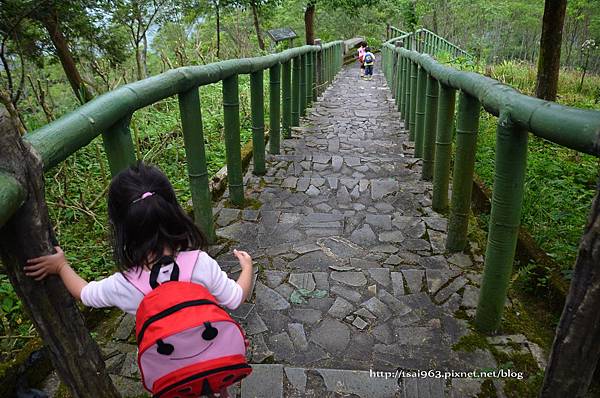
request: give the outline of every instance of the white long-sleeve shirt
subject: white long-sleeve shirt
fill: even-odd
[[[140,303],[144,296],[133,284],[126,280],[122,273],[118,272],[102,280],[89,282],[81,291],[81,300],[84,305],[95,308],[110,307],[117,307],[130,314],[135,314]],[[235,309],[241,304],[243,293],[241,286],[231,279],[221,269],[217,262],[206,253],[201,251],[199,254],[192,273],[191,282],[203,285],[215,298],[219,304],[231,309]],[[163,266],[158,277],[159,283],[169,280],[173,264],[167,266]]]

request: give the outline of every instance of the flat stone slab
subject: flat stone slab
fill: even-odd
[[[312,273],[291,273],[289,277],[289,283],[298,289],[304,289],[310,292],[314,290],[316,286],[316,284]]]
[[[333,280],[350,286],[357,287],[363,286],[367,284],[367,280],[363,272],[350,272],[352,271],[344,272],[332,271],[330,275],[331,279]]]
[[[265,270],[264,273],[267,285],[271,288],[275,289],[277,286],[281,285],[288,275],[289,273],[285,271],[271,270]]]
[[[347,325],[335,319],[326,318],[321,323],[311,334],[310,340],[320,346],[327,351],[331,353],[342,353],[349,341],[350,337],[350,332]]]
[[[290,338],[296,350],[302,351],[307,349],[308,344],[304,328],[301,323],[291,323],[287,325]]]
[[[344,318],[354,310],[354,306],[348,301],[341,297],[337,297],[335,301],[331,307],[328,311],[328,315],[329,315],[340,320]]]
[[[388,195],[397,191],[399,186],[397,180],[371,180],[371,198],[374,200],[381,200],[384,196]]]
[[[305,372],[305,369],[301,368],[285,367],[284,369],[287,380],[289,381],[293,388],[299,392],[304,393],[306,390],[307,376]]]
[[[378,317],[381,322],[385,322],[390,318],[392,314],[390,310],[387,305],[377,298],[373,297],[360,305]]]
[[[385,287],[390,287],[391,283],[390,272],[390,270],[386,268],[370,268],[368,271],[370,275],[370,277],[376,281],[376,282]]]
[[[289,336],[286,332],[282,332],[277,334],[271,335],[268,340],[268,345],[270,349],[274,352],[274,359],[279,362],[289,360],[295,355],[295,351],[294,346]]]
[[[332,369],[317,369],[316,371],[322,376],[327,391],[342,394],[354,394],[362,398],[387,398],[394,397],[400,390],[397,379],[393,378],[380,378],[372,377],[369,371],[344,370]]]
[[[273,364],[252,364],[253,371],[248,377],[242,380],[241,387],[241,398],[262,398],[266,397],[281,398],[283,397],[283,365]]]
[[[445,393],[445,383],[444,379],[420,378],[404,378],[402,381],[402,396],[407,398],[411,397],[418,398],[444,398],[448,396]],[[461,398],[466,397],[466,395],[460,395]]]
[[[135,316],[128,314],[124,314],[114,334],[114,338],[118,340],[127,340],[135,327]]]
[[[339,284],[335,284],[330,288],[330,292],[338,296],[340,296],[352,302],[358,303],[362,299],[362,295],[354,289],[349,288]]]
[[[396,297],[402,296],[405,294],[404,283],[403,277],[401,272],[391,272],[391,275],[390,273],[392,283],[393,293]]]
[[[290,308],[290,303],[278,293],[274,290],[266,286],[259,282],[257,282],[255,286],[256,300],[256,304],[260,306],[269,310],[284,310]]]
[[[416,293],[420,292],[422,286],[424,271],[420,270],[412,269],[408,269],[406,270],[402,270],[402,274],[403,274],[408,286],[410,293]]]

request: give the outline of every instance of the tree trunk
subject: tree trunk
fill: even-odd
[[[575,18],[573,31],[570,38],[567,49],[567,55],[565,64],[568,66],[572,66],[570,61],[573,47],[574,44],[577,36],[579,25],[579,23],[577,19],[576,20]]]
[[[252,1],[251,4],[252,11],[253,15],[254,24],[256,32],[258,43],[260,49],[263,50],[265,49],[264,41],[262,37],[259,20],[258,11],[256,1]]]
[[[24,135],[26,133],[26,129],[21,119],[18,111],[14,104],[10,95],[7,91],[0,87],[0,104],[3,104],[6,108],[9,114],[14,118],[16,125],[18,131],[20,135]]]
[[[138,41],[135,46],[136,69],[136,73],[137,79],[138,81],[143,79],[143,69],[142,62],[143,64],[142,57],[142,52],[140,47],[140,43]]]
[[[147,36],[145,32],[142,39],[143,46],[142,55],[143,76],[146,78],[148,77],[147,56],[148,45]]]
[[[67,78],[76,96],[82,104],[94,98],[85,85],[82,80],[71,52],[68,45],[67,41],[60,28],[56,12],[53,10],[44,17],[41,21],[48,32]]]
[[[311,1],[307,5],[304,16],[305,28],[305,32],[306,44],[313,45],[315,36],[314,33],[314,23],[315,7],[315,3]]]
[[[589,386],[600,357],[600,310],[600,243],[600,180],[599,178],[596,196],[593,203],[585,232],[581,240],[573,277],[563,311],[557,329],[540,397],[584,397]]]
[[[22,269],[27,259],[51,253],[52,249],[50,242],[52,234],[44,194],[44,183],[41,160],[28,144],[22,141],[17,131],[13,120],[4,109],[0,107],[0,147],[3,155],[0,159],[0,169],[12,175],[21,185],[26,192],[26,201],[7,223],[0,228],[0,255],[14,289],[23,303],[49,350],[52,361],[61,379],[70,389],[73,397],[94,397],[115,398],[120,396],[112,384],[107,373],[98,347],[86,328],[81,314],[78,310],[74,300],[67,291],[59,277],[51,276],[40,282],[26,276]]]
[[[538,58],[538,68],[536,84],[536,96],[544,100],[555,101],[558,87],[558,83],[560,64],[560,58],[562,39],[562,34],[565,16],[567,0],[545,0],[545,5],[542,26],[542,32],[540,42],[540,50]]]
[[[216,44],[217,46],[216,57],[220,59],[220,20],[219,5],[218,0],[214,0],[215,11],[216,15],[216,31],[217,39],[216,37],[217,42]]]

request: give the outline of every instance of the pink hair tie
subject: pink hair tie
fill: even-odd
[[[156,193],[152,192],[146,192],[142,194],[140,198],[134,200],[131,204],[136,203],[146,198],[154,195]]]

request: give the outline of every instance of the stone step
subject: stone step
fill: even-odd
[[[371,370],[367,371],[336,369],[287,367],[279,364],[255,364],[251,375],[241,382],[241,388],[233,387],[229,393],[234,396],[243,398],[319,397],[350,396],[364,398],[442,398],[450,395],[451,391],[447,388],[444,379],[428,378],[401,378],[397,373]]]

